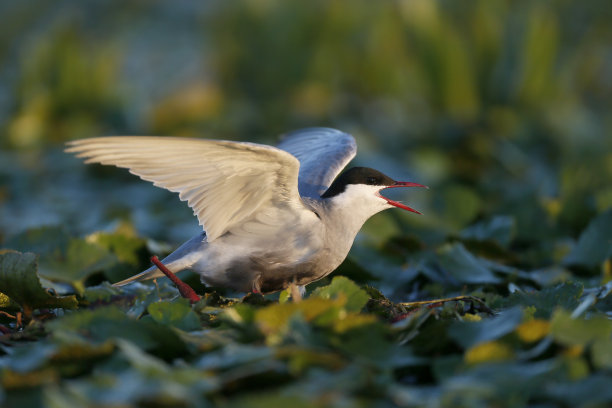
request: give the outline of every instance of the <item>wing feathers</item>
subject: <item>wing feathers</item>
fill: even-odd
[[[299,178],[299,190],[301,195],[317,199],[324,193],[335,178],[356,154],[356,144],[354,138],[349,134],[331,128],[307,128],[288,133],[278,145],[277,147],[290,153],[299,159],[300,163]]]
[[[86,163],[97,163],[127,168],[132,173],[156,185],[178,193],[181,200],[186,201],[207,233],[207,240],[212,241],[237,224],[252,216],[267,205],[284,201],[294,206],[302,204],[297,189],[299,162],[295,157],[277,148],[252,143],[165,137],[140,137],[130,136],[86,139],[70,142],[66,151],[84,159]]]

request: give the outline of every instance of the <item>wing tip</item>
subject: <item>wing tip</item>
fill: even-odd
[[[106,139],[113,138],[112,136],[108,137],[98,137],[79,139],[72,140],[65,142],[64,152],[69,153],[76,153],[83,152],[92,146],[98,143],[102,142]]]
[[[339,135],[343,135],[348,136],[352,139],[354,139],[352,135],[341,130],[329,127],[320,126],[320,127],[315,126],[311,127],[302,128],[294,130],[281,134],[279,138],[281,142],[290,137],[294,137],[303,134],[313,133],[315,132]]]

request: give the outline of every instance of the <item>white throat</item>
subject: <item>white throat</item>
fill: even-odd
[[[330,218],[328,222],[334,223],[337,227],[345,229],[348,234],[356,235],[359,230],[368,219],[375,214],[381,211],[393,207],[386,200],[379,195],[379,190],[383,187],[361,184],[348,184],[343,192],[335,196],[328,199],[329,203],[328,209]]]

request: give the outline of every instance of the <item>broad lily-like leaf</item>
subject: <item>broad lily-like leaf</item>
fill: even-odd
[[[368,301],[370,297],[366,291],[362,289],[356,284],[348,278],[341,276],[337,276],[332,280],[331,284],[326,286],[317,288],[312,295],[327,299],[335,299],[339,296],[346,296],[346,302],[345,307],[347,311],[359,312]]]
[[[174,301],[164,301],[152,303],[148,305],[147,310],[151,317],[158,323],[175,327],[182,330],[191,331],[201,329],[201,324],[196,314],[194,313],[186,299],[181,298]]]
[[[446,245],[439,249],[437,260],[442,269],[449,275],[454,278],[460,283],[497,283],[501,281],[487,266],[471,253],[460,243]]]
[[[37,272],[37,258],[35,254],[31,253],[23,253],[11,250],[2,250],[0,253],[0,292],[4,294],[24,308],[24,310],[29,311],[40,308],[56,308],[73,309],[77,307],[77,300],[75,296],[55,296],[48,290],[42,287]]]
[[[521,323],[523,312],[518,306],[504,311],[495,317],[477,322],[455,322],[449,329],[449,334],[457,343],[466,348],[472,347],[478,344],[494,340],[499,338],[511,332]]]
[[[48,257],[41,259],[40,268],[40,274],[47,279],[56,282],[63,282],[71,284],[79,293],[83,293],[85,280],[93,274],[111,266],[117,262],[116,257],[107,250],[96,244],[88,242],[83,239],[79,239],[75,238],[70,240],[65,254],[61,256]]]
[[[510,242],[513,236],[515,227],[515,220],[509,216],[497,216],[485,221],[479,222],[464,229],[461,233],[461,237],[482,241],[487,240],[492,240],[503,246],[507,246]]]

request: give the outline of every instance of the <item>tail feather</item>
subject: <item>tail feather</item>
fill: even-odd
[[[202,249],[207,244],[205,240],[207,235],[203,232],[187,241],[171,254],[162,260],[162,263],[173,272],[178,272],[192,265],[197,257],[198,251]],[[148,269],[140,273],[119,282],[113,284],[113,286],[119,287],[137,281],[143,281],[165,276],[156,266],[153,266]],[[194,253],[196,256],[194,259]]]
[[[141,281],[148,280],[164,276],[163,273],[156,267],[154,266],[140,273],[119,282],[114,283],[113,286],[118,287],[137,281]]]

